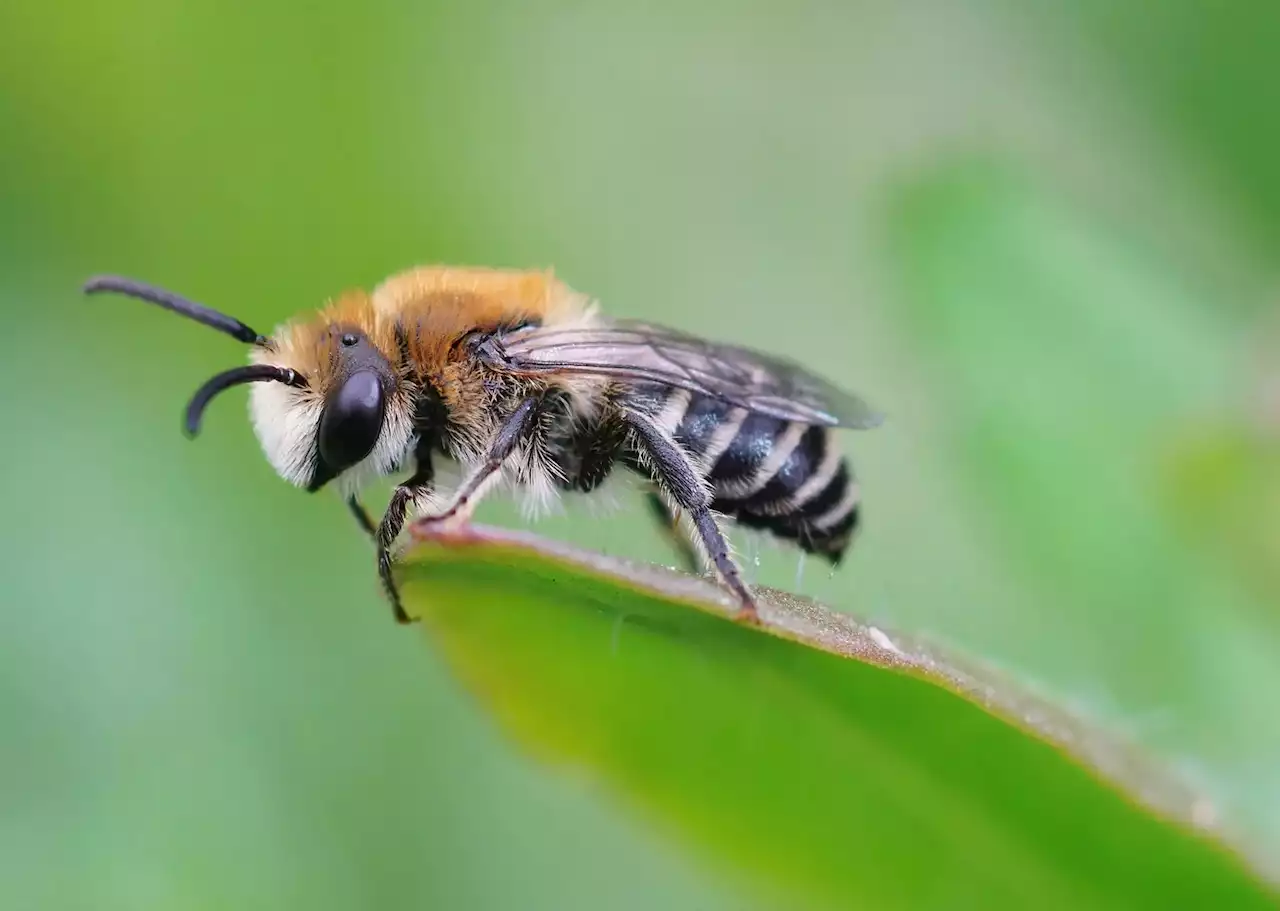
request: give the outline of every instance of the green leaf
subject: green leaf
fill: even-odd
[[[1274,907],[1275,896],[1248,872],[1245,862],[1210,839],[1213,808],[1145,758],[982,668],[780,592],[761,591],[763,628],[736,623],[724,592],[706,580],[602,557],[516,533],[474,527],[420,538],[399,568],[405,603],[454,671],[524,748],[612,787],[669,833],[678,834],[757,887],[846,907],[903,908],[993,905],[1056,907]]]
[[[1280,735],[1273,695],[1280,686],[1280,647],[1274,610],[1274,461],[1279,450],[1242,412],[1266,366],[1275,362],[1274,347],[1247,345],[1217,304],[1221,294],[1187,266],[1043,176],[997,153],[931,163],[902,180],[886,208],[886,264],[894,279],[895,320],[916,351],[936,418],[908,413],[897,422],[904,435],[922,434],[947,467],[978,555],[996,566],[986,601],[969,592],[947,597],[960,572],[939,562],[966,542],[958,536],[924,553],[906,535],[884,545],[885,563],[902,553],[931,570],[936,586],[911,593],[931,630],[959,616],[946,632],[975,652],[998,658],[1079,703],[1194,777],[1223,815],[1280,856]],[[891,580],[911,572],[900,562],[883,572]],[[887,512],[899,509],[904,493],[889,491]]]

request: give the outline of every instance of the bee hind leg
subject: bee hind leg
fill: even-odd
[[[699,536],[722,580],[739,602],[739,610],[735,618],[743,623],[759,623],[758,609],[754,597],[744,582],[739,569],[729,552],[727,540],[708,507],[689,510]]]
[[[696,549],[680,530],[677,516],[657,492],[649,492],[646,497],[650,510],[663,534],[678,552],[681,568],[690,573],[700,573],[703,568],[703,562]]]
[[[642,448],[649,457],[655,478],[671,495],[677,506],[688,512],[701,542],[725,586],[729,588],[740,605],[735,619],[745,623],[759,623],[759,617],[755,601],[730,554],[727,540],[716,522],[710,508],[710,498],[701,478],[688,455],[645,415],[628,411],[626,419]]]

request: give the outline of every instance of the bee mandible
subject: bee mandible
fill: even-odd
[[[267,460],[284,480],[312,492],[334,485],[376,546],[379,577],[399,621],[407,621],[392,574],[393,549],[409,514],[438,523],[466,522],[483,496],[504,485],[541,504],[561,492],[591,493],[621,464],[653,482],[650,503],[670,533],[685,524],[683,542],[712,567],[739,604],[739,619],[754,621],[757,609],[720,525],[723,518],[765,532],[838,565],[858,525],[859,487],[830,431],[875,427],[882,417],[861,400],[788,360],[739,346],[718,344],[659,325],[605,317],[594,302],[545,272],[431,266],[396,274],[371,291],[348,290],[317,313],[286,322],[265,337],[234,318],[161,288],[117,276],[98,276],[85,284],[86,293],[115,292],[155,304],[251,344],[250,363],[215,375],[197,390],[186,409],[186,431],[194,437],[210,400],[233,385],[251,384],[249,415]],[[369,481],[405,472],[379,522],[374,523],[358,497]],[[445,497],[436,490],[434,464],[439,456],[460,464],[463,480]]]

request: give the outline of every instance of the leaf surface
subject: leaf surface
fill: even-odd
[[[578,551],[526,535],[474,527],[419,538],[399,570],[406,604],[456,673],[522,747],[621,793],[626,803],[757,886],[824,904],[897,909],[1008,901],[1048,907],[1274,906],[1275,899],[1238,857],[1194,828],[1213,819],[1210,806],[1142,756],[976,665],[781,592],[762,591],[762,628],[733,622],[731,602],[709,581]]]

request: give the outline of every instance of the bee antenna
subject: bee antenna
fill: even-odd
[[[238,320],[177,294],[149,284],[118,276],[104,275],[90,278],[82,287],[85,294],[108,292],[118,293],[153,303],[229,335],[242,342],[263,346],[269,345],[269,340]]]
[[[295,370],[271,365],[250,365],[231,369],[216,375],[204,383],[193,396],[186,410],[185,429],[187,435],[192,438],[198,434],[203,413],[210,401],[219,393],[234,386],[254,382],[274,381],[297,387],[305,387],[307,383],[305,378]]]

